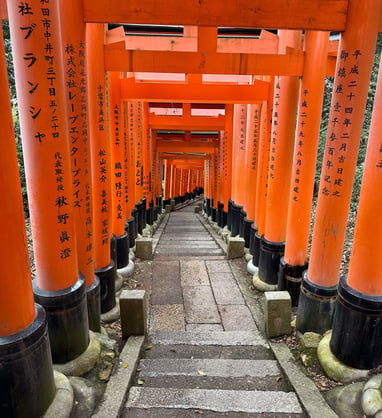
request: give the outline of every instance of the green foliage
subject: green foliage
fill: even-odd
[[[11,101],[16,145],[20,178],[25,213],[28,213],[28,208],[27,193],[25,173],[23,157],[21,137],[18,110],[17,105],[16,90],[14,70],[12,52],[10,34],[9,25],[8,20],[2,20],[2,26],[6,60],[7,64],[8,78]]]
[[[372,114],[375,93],[378,75],[378,71],[382,48],[382,34],[378,35],[375,55],[369,88],[365,112],[364,116],[363,127],[360,141],[360,145],[356,168],[351,201],[351,210],[356,211],[357,210],[360,191],[361,187],[364,163],[368,140],[368,135]],[[334,80],[333,78],[328,77],[325,82],[324,98],[323,102],[320,134],[318,150],[317,162],[315,179],[316,187],[319,184],[323,157],[325,148],[326,133],[327,129],[330,111],[330,105]],[[318,187],[315,188],[317,191]]]

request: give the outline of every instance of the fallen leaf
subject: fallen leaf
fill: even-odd
[[[147,345],[145,349],[146,350],[151,350],[153,348],[153,344],[151,343]]]
[[[282,376],[276,376],[275,380],[278,382],[282,379]]]
[[[137,382],[138,385],[143,385],[145,383],[144,379],[138,379]]]
[[[127,368],[128,367],[128,363],[124,363],[123,366],[125,368]]]
[[[176,353],[176,349],[170,349],[171,352]]]
[[[198,370],[198,374],[202,376],[206,376],[206,373],[202,370]]]

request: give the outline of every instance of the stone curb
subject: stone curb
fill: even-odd
[[[144,343],[145,337],[143,336],[131,336],[128,339],[119,356],[119,360],[114,373],[111,376],[102,400],[98,406],[96,413],[92,415],[93,417],[104,418],[118,418],[120,415],[125,403],[128,391],[135,373],[140,358],[140,354]]]
[[[319,391],[315,385],[301,370],[290,352],[288,347],[283,343],[270,343],[270,346],[274,354],[282,369],[287,376],[297,395],[307,413],[310,418],[334,418],[338,416],[327,404]]]

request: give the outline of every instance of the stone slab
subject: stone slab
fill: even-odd
[[[205,247],[188,249],[189,248],[175,248],[171,250],[167,248],[162,248],[160,244],[159,244],[156,249],[156,253],[160,255],[175,254],[183,254],[188,255],[190,254],[202,256],[207,255],[220,255],[222,254],[222,250],[217,248],[214,249]]]
[[[126,407],[150,408],[154,407],[181,408],[187,409],[194,408],[219,412],[227,412],[260,413],[271,412],[276,413],[280,412],[285,413],[301,413],[303,412],[295,394],[286,392],[274,391],[244,391],[185,389],[137,387],[132,387]]]
[[[223,328],[222,324],[197,324],[189,323],[187,324],[186,325],[186,331],[223,331]]]
[[[217,305],[222,319],[223,329],[227,331],[244,330],[252,330],[256,332],[257,328],[251,313],[249,309],[246,305]]]
[[[152,305],[150,313],[150,331],[165,330],[185,330],[185,324],[183,304],[174,304],[172,305]]]
[[[119,361],[117,364],[113,374],[111,375],[104,394],[103,400],[99,405],[95,414],[92,415],[93,417],[102,418],[106,417],[111,418],[115,418],[119,417],[127,396],[127,392],[129,388],[137,366],[144,341],[144,336],[133,336],[129,337],[119,356]]]
[[[278,376],[281,372],[275,360],[221,359],[142,359],[140,362],[140,376],[147,376],[151,377],[162,376],[199,376],[203,375],[226,378]]]
[[[260,334],[259,332],[249,331],[231,331],[221,332],[197,331],[193,332],[175,331],[159,331],[151,334],[151,341],[153,344],[174,345],[182,344],[197,345],[202,345],[237,346],[252,346],[263,345],[267,342]]]
[[[210,283],[205,264],[203,260],[194,260],[186,261],[182,260],[180,263],[181,278],[181,282],[182,286],[191,286],[206,285],[210,285]]]
[[[206,265],[208,273],[215,273],[219,272],[219,273],[223,272],[226,273],[230,273],[231,271],[229,263],[225,260],[226,261],[206,261]]]
[[[152,260],[152,243],[152,238],[147,238],[143,237],[136,240],[136,257],[148,260]]]
[[[264,292],[265,308],[264,318],[265,320],[265,331],[268,338],[276,337],[282,335],[291,333],[291,299],[290,294],[286,291],[275,291],[273,292]]]
[[[180,269],[178,261],[154,261],[152,264],[152,278],[153,276],[152,284],[151,303],[152,305],[159,304],[165,305],[182,304],[183,302],[182,290],[180,282]]]
[[[236,282],[232,273],[210,273],[209,275],[212,287],[216,302],[219,305],[237,305],[244,304],[244,300],[242,296],[241,292]]]
[[[188,286],[183,288],[183,294],[186,323],[220,323],[220,317],[211,288],[208,286]]]
[[[228,239],[227,252],[227,259],[231,259],[238,258],[244,256],[244,239],[240,237],[231,237]]]

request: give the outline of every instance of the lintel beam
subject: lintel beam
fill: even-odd
[[[175,129],[182,130],[223,130],[225,126],[225,117],[221,115],[217,117],[189,116],[191,115],[175,116],[164,116],[156,115],[150,112],[148,122],[150,128],[155,129],[164,130],[166,129],[171,130]]]
[[[222,2],[221,0],[205,0],[201,1],[185,0],[162,0],[158,6],[158,0],[131,0],[127,1],[113,0],[83,0],[84,18],[86,22],[145,24],[172,25],[190,25],[232,27],[250,27],[255,28],[317,30],[344,31],[346,24],[348,0],[275,0],[271,1],[257,0],[239,0]]]
[[[156,83],[137,83],[131,78],[121,79],[121,100],[138,100],[152,102],[175,102],[190,103],[194,102],[203,103],[240,103],[247,104],[260,103],[268,98],[269,83],[256,79],[253,85],[233,85],[192,83],[188,84]]]
[[[156,146],[156,152],[172,152],[195,153],[213,153],[217,151],[218,147],[218,142],[214,143],[198,143],[182,141],[174,141],[158,140]]]

